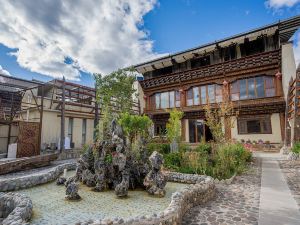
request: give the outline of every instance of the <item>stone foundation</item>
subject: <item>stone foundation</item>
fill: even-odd
[[[18,193],[0,193],[0,224],[7,225],[17,225],[26,224],[27,221],[31,218],[33,205],[32,206],[32,202],[29,197],[26,196]],[[2,224],[1,222],[2,219]]]
[[[56,179],[62,174],[64,169],[70,170],[74,170],[76,168],[76,164],[75,162],[73,163],[68,163],[60,165],[57,166],[48,170],[39,172],[35,174],[32,174],[14,178],[11,178],[0,180],[0,191],[4,192],[9,191],[13,191],[32,187],[37,185],[46,183],[52,181]]]

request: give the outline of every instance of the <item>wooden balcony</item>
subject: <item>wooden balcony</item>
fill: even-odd
[[[139,82],[144,90],[153,89],[158,87],[167,86],[172,86],[182,84],[193,81],[199,79],[216,79],[220,77],[229,76],[234,76],[234,75],[252,72],[258,72],[264,70],[269,70],[279,68],[280,58],[280,50],[272,51],[261,53],[225,62],[202,67],[195,69],[188,70],[180,72],[173,73],[159,77],[144,80]]]
[[[279,96],[274,96],[276,97],[271,97],[255,99],[242,100],[233,102],[233,106],[236,112],[240,114],[256,114],[277,113],[281,113],[285,112],[285,100],[284,98]],[[178,109],[182,110],[187,115],[196,113],[198,116],[198,114],[202,116],[204,115],[204,106],[206,105],[198,105],[196,106],[187,106],[179,108]],[[167,114],[168,116],[168,110],[171,110],[169,109],[158,109],[160,110],[155,109],[151,109],[149,110],[145,110],[145,113],[149,115],[158,115]],[[216,108],[220,106],[217,104],[212,104],[212,108]]]

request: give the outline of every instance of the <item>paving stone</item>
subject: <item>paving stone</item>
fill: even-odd
[[[258,223],[260,193],[261,169],[261,159],[255,159],[254,163],[250,167],[250,168],[245,174],[236,177],[234,181],[230,184],[218,184],[217,189],[216,198],[203,205],[196,206],[190,210],[184,215],[182,225],[198,224],[197,225],[205,224],[209,225],[218,224],[242,225],[249,224],[253,225]]]

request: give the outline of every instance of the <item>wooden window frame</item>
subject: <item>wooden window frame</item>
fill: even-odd
[[[272,126],[271,115],[259,115],[255,116],[248,116],[238,117],[237,120],[237,124],[238,134],[241,135],[245,135],[262,134],[272,134]],[[247,122],[252,120],[255,120],[260,121],[260,132],[248,132]],[[267,130],[264,130],[263,126],[263,122],[267,122],[269,125]],[[241,126],[243,125],[240,123],[246,123],[244,124],[245,128],[245,131],[242,131]]]
[[[176,106],[176,92],[179,92],[179,96],[180,96],[180,92],[177,90],[172,90],[170,91],[161,92],[153,94],[154,97],[153,102],[154,100],[154,104],[152,103],[150,103],[150,106],[154,107],[155,110],[168,109],[176,108],[180,108],[181,107],[181,103],[179,107]],[[161,105],[161,99],[162,93],[168,93],[168,102],[169,107],[165,108],[162,108]],[[170,92],[174,92],[174,107],[170,107]],[[159,108],[156,108],[156,95],[159,94]]]
[[[277,88],[276,86],[275,77],[274,77],[263,75],[264,76],[248,77],[250,78],[240,79],[235,81],[231,84],[230,91],[230,99],[233,101],[240,101],[249,100],[266,98],[275,97],[276,95]],[[257,86],[257,79],[255,79],[259,77],[261,77],[263,78],[263,82],[264,96],[262,97],[258,97]],[[241,99],[240,92],[240,81],[242,80],[246,80],[246,92],[247,98],[243,99]],[[253,98],[249,98],[249,89],[248,80],[254,78],[254,89],[255,97]],[[273,81],[273,88],[266,88],[266,77],[271,77]],[[269,89],[274,89],[274,96],[266,96],[266,90]],[[232,85],[237,82],[238,87],[238,91],[233,93],[232,90]],[[232,100],[232,94],[238,94],[238,100]]]

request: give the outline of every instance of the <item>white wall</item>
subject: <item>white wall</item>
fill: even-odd
[[[244,134],[242,135],[238,134],[237,121],[236,117],[233,118],[234,122],[234,125],[232,129],[231,127],[231,133],[232,139],[235,139],[239,141],[243,138],[246,142],[249,138],[252,141],[257,141],[261,139],[261,140],[265,141],[269,141],[272,143],[281,143],[282,141],[281,133],[280,120],[279,113],[275,113],[271,115],[271,122],[272,130],[272,134]]]
[[[285,99],[287,98],[287,94],[289,86],[289,82],[292,76],[294,79],[296,76],[296,67],[294,55],[293,50],[293,45],[292,43],[288,43],[283,45],[282,46],[282,82],[284,94]]]

